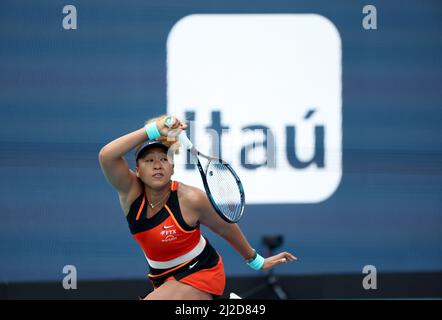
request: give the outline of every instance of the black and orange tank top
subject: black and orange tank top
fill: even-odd
[[[148,201],[144,190],[131,205],[127,218],[131,233],[142,249],[150,266],[156,268],[164,269],[172,267],[200,253],[204,247],[205,241],[201,235],[199,222],[195,227],[188,226],[182,216],[178,199],[177,192],[179,183],[172,180],[171,187],[171,192],[169,198],[163,208],[152,217],[147,219],[147,211]]]

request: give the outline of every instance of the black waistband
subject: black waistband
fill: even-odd
[[[163,281],[169,277],[174,276],[178,279],[195,272],[204,269],[208,269],[214,267],[218,263],[219,257],[216,251],[209,242],[206,237],[206,244],[202,252],[197,256],[189,262],[177,269],[169,272],[167,272],[175,267],[167,269],[156,269],[149,266],[150,270],[150,275],[155,276],[155,275],[164,274],[158,277],[154,277],[148,276],[153,281]]]

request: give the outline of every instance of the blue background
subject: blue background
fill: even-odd
[[[251,244],[261,250],[260,240],[261,234],[282,233],[285,237],[284,249],[299,256],[299,262],[278,267],[279,274],[325,274],[353,272],[360,273],[365,264],[376,265],[378,272],[442,270],[442,53],[442,3],[438,1],[371,1],[377,8],[378,31],[366,31],[362,27],[364,1],[180,1],[176,0],[148,1],[0,1],[0,281],[60,280],[64,265],[76,265],[79,279],[143,278],[147,272],[147,264],[141,251],[131,237],[115,191],[108,185],[99,168],[98,151],[110,140],[141,127],[145,119],[166,112],[166,39],[173,25],[184,16],[194,13],[317,13],[325,16],[335,24],[341,36],[343,53],[343,178],[333,197],[322,203],[306,205],[248,205],[240,225]],[[255,275],[227,242],[205,229],[205,234],[223,256],[227,275]],[[74,4],[78,11],[78,30],[65,31],[62,27],[62,7],[67,4]]]

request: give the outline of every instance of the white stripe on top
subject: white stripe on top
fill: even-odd
[[[152,268],[157,269],[166,269],[171,268],[190,260],[195,258],[197,256],[204,250],[206,243],[206,241],[202,235],[201,235],[199,243],[191,250],[187,253],[171,260],[165,261],[157,261],[150,259],[145,255],[146,258],[148,263]]]

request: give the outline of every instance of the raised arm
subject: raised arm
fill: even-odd
[[[103,173],[111,185],[121,194],[127,194],[131,188],[133,184],[137,179],[135,173],[129,169],[128,162],[124,159],[124,155],[141,143],[148,139],[145,129],[141,128],[116,139],[105,145],[99,152],[99,160]]]
[[[110,184],[117,190],[119,194],[123,196],[129,192],[134,184],[137,180],[136,175],[132,170],[130,170],[127,162],[124,158],[124,155],[131,150],[148,139],[145,127],[144,127],[118,138],[105,145],[99,152],[99,161],[103,172]],[[170,131],[174,129],[185,129],[186,125],[177,118],[173,117],[169,128],[164,124],[164,120],[170,116],[165,115],[154,119],[159,132],[163,136],[167,136]]]

